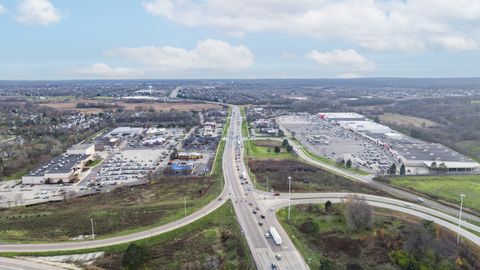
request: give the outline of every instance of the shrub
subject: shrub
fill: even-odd
[[[131,243],[125,251],[123,255],[122,262],[122,266],[126,269],[130,270],[134,270],[141,269],[146,263],[148,259],[148,256],[146,248],[138,245],[135,243]]]

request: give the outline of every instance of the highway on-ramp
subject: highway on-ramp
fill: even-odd
[[[457,224],[445,220],[437,216],[429,214],[413,208],[400,205],[391,202],[389,198],[385,197],[373,196],[365,194],[356,194],[362,197],[370,205],[376,207],[383,208],[405,213],[419,218],[432,221],[437,224],[449,229],[454,232],[459,234],[466,239],[480,247],[480,237],[477,235],[463,228],[459,228]],[[316,196],[311,196],[311,198],[295,198],[292,195],[291,205],[306,204],[316,204],[325,203],[328,199],[333,203],[339,203],[350,194],[345,193],[341,196],[340,193],[325,193],[317,198],[313,198]],[[278,208],[287,207],[289,202],[287,198],[276,198],[278,199],[269,200],[265,203],[270,207]],[[271,214],[273,218],[276,215]]]
[[[60,270],[64,268],[60,268],[43,264],[41,264],[24,260],[10,258],[6,258],[0,257],[0,269],[3,270]]]

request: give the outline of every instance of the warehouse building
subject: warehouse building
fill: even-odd
[[[330,112],[332,113],[319,113],[318,116],[319,117],[323,120],[334,121],[358,121],[365,120],[365,116],[362,115],[357,113],[347,112],[338,112],[340,113],[334,112]]]
[[[62,155],[57,157],[52,160],[47,164],[36,169],[30,172],[26,175],[22,177],[22,184],[39,184],[64,183],[72,181],[75,177],[77,173],[81,172],[85,164],[91,157],[91,155],[81,154],[70,154],[66,153]]]
[[[362,138],[371,142],[379,146],[396,161],[397,167],[404,163],[406,169],[406,173],[411,175],[422,174],[435,174],[439,173],[452,174],[456,174],[480,172],[480,164],[477,162],[441,144],[425,142],[395,131],[384,125],[368,120],[362,115],[355,113],[319,113],[318,117],[324,120],[333,122],[346,130],[353,132]]]
[[[118,138],[125,137],[134,137],[135,135],[139,135],[143,133],[145,129],[141,128],[131,127],[119,127],[114,129],[104,136],[106,138],[110,138],[114,137]]]

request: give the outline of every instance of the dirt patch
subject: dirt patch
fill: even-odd
[[[317,244],[325,247],[325,249],[329,255],[329,257],[333,258],[337,257],[340,252],[352,258],[358,258],[361,253],[363,241],[351,239],[351,238],[333,236],[325,235],[320,235],[317,240]]]

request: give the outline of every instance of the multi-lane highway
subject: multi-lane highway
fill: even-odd
[[[258,269],[271,269],[276,266],[280,269],[308,269],[307,265],[274,216],[266,214],[271,211],[264,204],[263,198],[256,193],[250,182],[247,172],[243,157],[243,141],[241,133],[241,126],[242,120],[238,107],[232,106],[232,112],[231,127],[228,133],[223,164],[225,174],[225,178],[239,223],[246,238],[250,249]],[[282,238],[283,242],[281,245],[276,245],[271,238],[266,238],[265,234],[269,229],[270,226],[274,226]],[[261,218],[263,214],[266,218]]]

